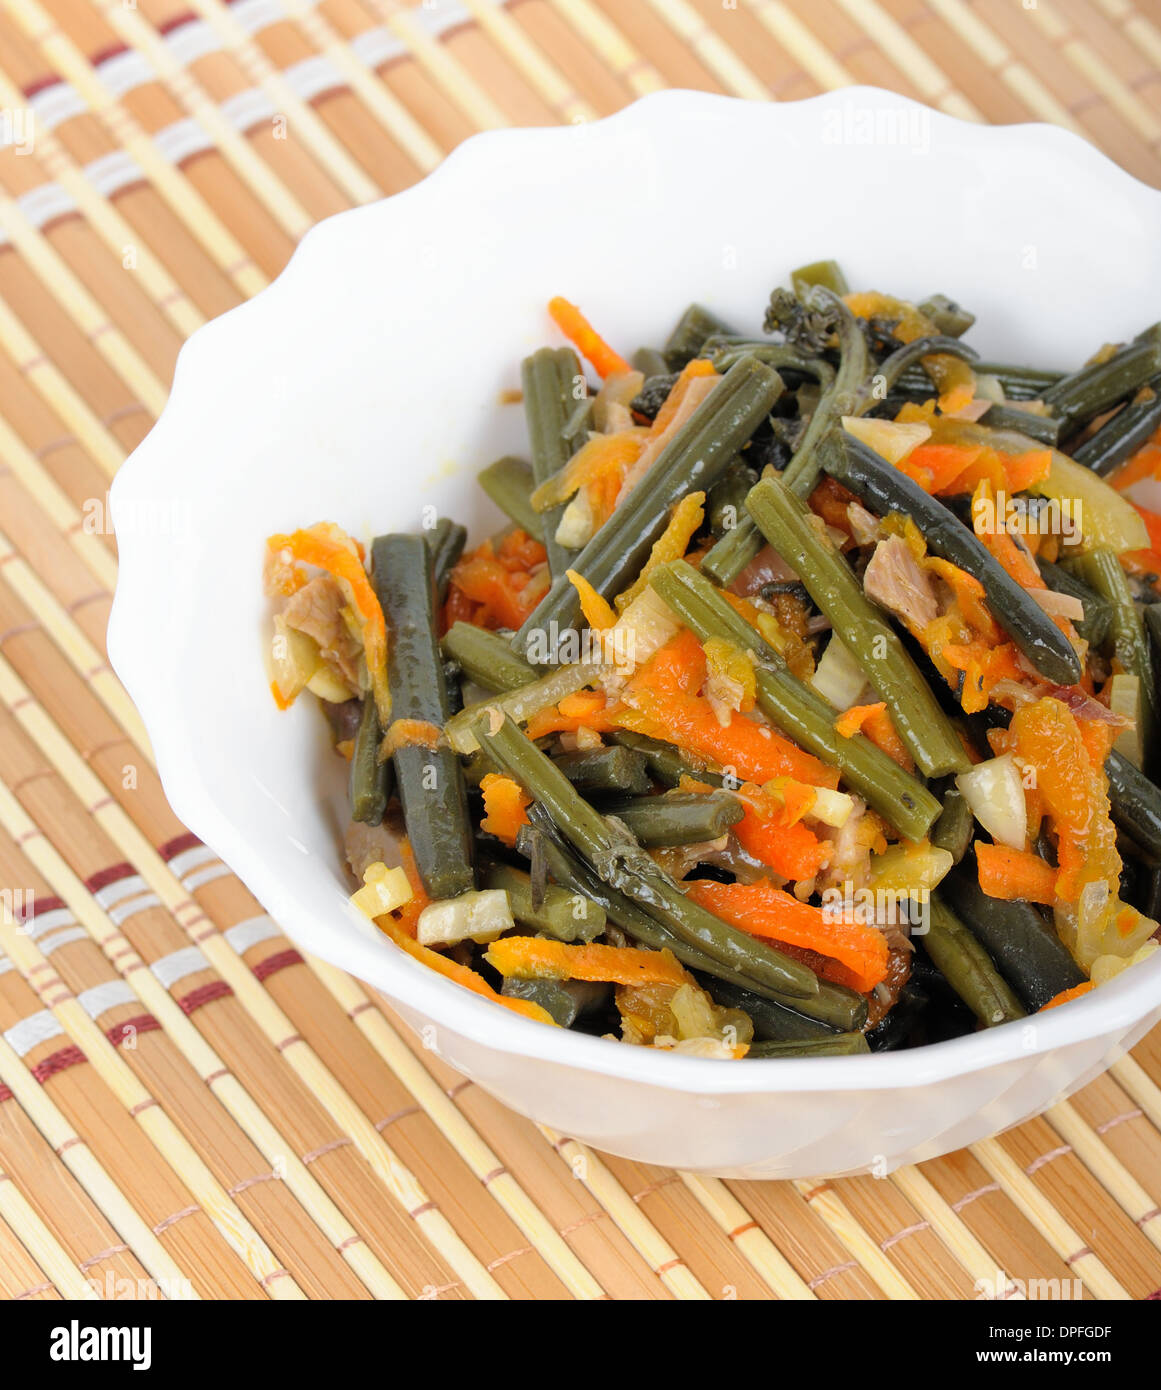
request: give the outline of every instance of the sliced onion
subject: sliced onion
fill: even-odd
[[[1118,673],[1113,675],[1109,683],[1109,709],[1115,713],[1132,722],[1118,732],[1113,747],[1137,767],[1141,769],[1143,754],[1141,731],[1141,709],[1142,703],[1139,677],[1128,673]]]
[[[1084,604],[1079,598],[1049,589],[1029,589],[1028,594],[1043,610],[1051,615],[1064,617],[1076,621],[1082,621],[1084,617]]]
[[[930,426],[922,422],[901,422],[872,418],[844,416],[842,422],[844,429],[890,463],[896,464],[915,448],[930,438],[932,433]]]
[[[980,763],[956,778],[956,784],[979,823],[1000,843],[1014,849],[1024,849],[1027,839],[1027,810],[1020,771],[1010,753]]]
[[[838,829],[845,825],[855,808],[855,801],[851,794],[816,786],[814,800],[808,814],[823,824]]]
[[[810,683],[814,689],[840,711],[845,711],[857,703],[860,695],[867,683],[867,677],[857,659],[837,636],[832,636],[818,664]]]
[[[364,886],[352,895],[351,902],[370,919],[386,914],[402,906],[412,898],[413,892],[405,871],[400,867],[388,868],[381,860],[368,865],[363,874]]]

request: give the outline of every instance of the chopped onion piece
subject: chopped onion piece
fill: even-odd
[[[364,886],[352,895],[351,902],[370,919],[391,912],[407,903],[413,896],[413,891],[404,870],[400,867],[389,868],[382,862],[376,862],[369,865],[363,873]]]
[[[815,790],[815,798],[808,814],[825,825],[835,828],[841,828],[847,821],[854,810],[855,802],[853,797],[846,793],[817,786]]]
[[[978,821],[997,842],[1014,849],[1024,849],[1027,841],[1027,810],[1020,771],[1011,755],[1006,754],[980,763],[956,778],[957,786]]]
[[[451,945],[469,939],[481,944],[493,941],[515,926],[506,891],[500,889],[468,891],[456,898],[433,902],[423,909],[417,922],[417,938],[421,945],[432,946]]]
[[[557,544],[567,549],[580,549],[591,539],[595,528],[595,517],[585,489],[581,488],[568,504],[561,516],[555,535]]]
[[[1114,749],[1128,759],[1139,769],[1142,765],[1143,752],[1140,726],[1141,712],[1141,694],[1139,677],[1126,673],[1114,674],[1109,683],[1109,709],[1133,722],[1118,733],[1114,743]]]
[[[1051,615],[1064,617],[1074,621],[1081,621],[1084,617],[1084,604],[1079,598],[1049,589],[1028,589],[1029,595],[1043,610]]]
[[[841,421],[845,430],[892,464],[897,464],[916,447],[928,440],[932,433],[930,426],[921,422],[908,423],[872,418],[844,416]]]
[[[849,709],[856,704],[867,683],[866,675],[857,659],[837,636],[832,636],[809,683],[840,712]]]

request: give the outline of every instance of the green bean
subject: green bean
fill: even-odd
[[[799,267],[792,271],[789,278],[794,293],[801,299],[809,289],[815,286],[821,286],[837,296],[844,296],[850,293],[848,282],[839,264],[834,259],[824,259]]]
[[[425,537],[431,556],[437,600],[441,603],[445,600],[452,570],[464,550],[467,536],[466,528],[446,518],[441,518]]]
[[[723,780],[720,775],[698,766],[681,753],[673,746],[637,733],[617,730],[608,736],[616,743],[640,752],[644,758],[650,775],[658,782],[669,788],[677,787],[683,777],[690,777],[715,786],[720,786]]]
[[[575,787],[587,793],[602,792],[618,792],[626,794],[645,794],[652,788],[644,756],[626,747],[612,745],[599,748],[567,752],[553,758],[554,764]]]
[[[840,362],[833,384],[823,394],[792,457],[782,475],[783,484],[797,496],[804,499],[812,492],[822,470],[817,447],[843,416],[861,414],[872,403],[863,390],[869,367],[867,344],[861,324],[843,303],[821,286],[815,286],[806,297],[810,308],[830,306],[837,315]]]
[[[1138,340],[1121,348],[1105,361],[1090,364],[1064,378],[1045,391],[1042,398],[1055,414],[1070,425],[1077,426],[1109,409],[1132,394],[1161,371],[1161,343],[1150,340]]]
[[[933,893],[929,904],[930,918],[927,932],[919,937],[928,956],[960,999],[966,1004],[986,1028],[1024,1017],[1025,1012],[1010,987],[1000,974],[989,954],[969,930]]]
[[[704,557],[701,568],[714,582],[723,587],[731,585],[738,577],[758,556],[764,543],[764,539],[749,514],[743,511],[735,525],[720,536]]]
[[[642,372],[646,379],[668,373],[669,369],[664,356],[659,350],[647,347],[642,347],[632,356],[631,363],[634,368]]]
[[[975,535],[941,502],[867,446],[844,431],[835,431],[821,446],[822,462],[828,473],[849,488],[877,515],[885,517],[894,512],[913,519],[931,551],[975,576],[983,584],[990,608],[999,622],[1040,673],[1056,684],[1071,685],[1081,678],[1081,663],[1070,641],[1028,591],[1013,579]]]
[[[587,397],[575,404],[561,432],[564,440],[575,452],[584,441],[592,422],[595,398]]]
[[[968,862],[949,875],[940,884],[940,895],[988,954],[1027,1010],[1034,1013],[1058,994],[1083,982],[1086,976],[1043,915],[1029,902],[1010,902],[988,896],[980,888],[974,862]]]
[[[1037,564],[1042,578],[1051,590],[1079,599],[1084,605],[1084,617],[1073,621],[1079,635],[1094,649],[1102,648],[1108,635],[1112,614],[1112,605],[1104,599],[1068,569],[1039,558]]]
[[[942,812],[929,833],[932,846],[946,850],[953,855],[953,863],[959,863],[969,848],[974,832],[974,816],[966,799],[953,784],[944,795]]]
[[[1112,640],[1114,656],[1127,673],[1138,677],[1141,695],[1141,725],[1139,731],[1145,758],[1145,766],[1149,765],[1151,748],[1156,733],[1158,713],[1151,658],[1143,624],[1132,599],[1125,574],[1115,553],[1107,548],[1096,548],[1083,555],[1074,563],[1082,579],[1111,605],[1109,636]]]
[[[462,621],[457,621],[448,630],[440,643],[444,657],[456,661],[469,679],[488,690],[507,692],[535,682],[537,673],[511,650],[510,642],[495,633]]]
[[[724,1007],[740,1009],[750,1017],[754,1027],[755,1040],[790,1042],[832,1037],[836,1031],[827,1024],[811,1018],[786,1005],[760,996],[745,988],[710,976],[699,981],[715,1001]]]
[[[969,763],[957,734],[896,633],[866,595],[843,557],[812,522],[806,505],[779,481],[767,478],[754,487],[746,505],[766,537],[785,559],[789,556],[815,603],[830,620],[834,630],[857,658],[879,696],[887,705],[897,730],[922,773],[929,777],[967,770]]]
[[[636,579],[667,523],[672,507],[692,489],[708,489],[720,476],[769,411],[783,388],[778,374],[748,358],[728,371],[661,451],[647,473],[573,561],[573,566],[609,601]],[[514,649],[538,664],[550,664],[555,649],[568,632],[575,632],[581,620],[579,598],[566,576],[560,574],[513,641]],[[531,648],[541,643],[547,648],[542,660]]]
[[[750,1044],[746,1059],[765,1059],[807,1057],[846,1056],[869,1053],[870,1047],[863,1032],[843,1032],[826,1038],[806,1039],[795,1041],[762,1041]]]
[[[707,496],[707,514],[712,535],[719,537],[735,529],[740,521],[746,518],[744,503],[749,490],[757,480],[757,474],[739,461],[731,465]]]
[[[478,745],[473,728],[482,711],[497,706],[518,722],[526,722],[532,715],[589,685],[600,674],[601,666],[595,662],[578,663],[556,668],[529,683],[467,706],[445,723],[444,732],[447,743],[458,753],[466,755],[475,751]]]
[[[481,746],[504,773],[520,783],[532,798],[542,804],[565,837],[609,885],[622,891],[673,932],[735,971],[785,994],[807,998],[820,992],[818,979],[807,967],[725,923],[685,897],[676,884],[626,832],[614,829],[586,803],[564,776],[508,716],[484,715],[475,728]]]
[[[522,382],[530,448],[533,479],[536,485],[544,483],[565,465],[574,450],[563,434],[577,403],[574,383],[584,380],[577,356],[569,349],[543,348],[525,359],[522,365]],[[542,513],[540,538],[547,549],[550,572],[563,577],[572,553],[557,544],[555,535],[565,504],[561,504]]]
[[[945,295],[937,293],[920,302],[918,306],[919,312],[934,324],[939,333],[958,338],[970,329],[975,322],[975,315]]]
[[[720,319],[710,311],[695,303],[690,305],[684,312],[670,335],[662,354],[670,371],[681,371],[689,361],[698,356],[706,339],[714,334],[729,333],[733,331]]]
[[[952,356],[972,362],[979,356],[974,350],[954,337],[942,335],[930,335],[914,339],[898,348],[882,361],[863,390],[862,408],[858,413],[883,397],[884,389],[891,390],[909,368],[932,355]]]
[[[435,594],[430,552],[423,537],[413,535],[393,535],[376,538],[371,547],[374,586],[388,624],[388,677],[394,720],[412,720],[443,727],[448,717],[447,693],[434,629]],[[392,754],[395,778],[409,840],[423,886],[432,899],[450,898],[475,888],[471,830],[464,783],[458,760],[452,750],[405,743]]]
[[[755,657],[756,694],[759,707],[779,730],[815,756],[840,770],[844,780],[908,839],[922,839],[941,809],[938,801],[914,778],[860,733],[845,739],[834,728],[835,712],[827,700],[795,677],[783,660],[707,580],[683,560],[657,567],[649,581],[661,598],[702,641],[721,636]],[[962,746],[954,739],[962,757]]]
[[[564,942],[591,942],[604,933],[606,926],[606,914],[601,906],[584,895],[555,885],[546,885],[541,901],[536,903],[531,879],[527,873],[508,865],[492,863],[483,871],[482,884],[485,889],[498,889],[506,892],[513,917],[522,924]]]
[[[518,977],[508,977],[502,982],[501,993],[504,997],[520,999],[535,1003],[547,1011],[559,1026],[569,1029],[584,1014],[598,1008],[610,998],[612,991],[610,986],[602,983],[582,981],[562,981],[543,979],[522,979]]]
[[[1017,431],[1039,442],[1055,448],[1060,444],[1061,422],[1057,417],[1042,415],[1001,404],[993,404],[980,419],[980,423],[990,428]]]
[[[1061,372],[1005,363],[992,360],[981,359],[972,364],[976,375],[993,377],[999,382],[1008,400],[1023,400],[1038,399],[1065,375]],[[920,368],[906,372],[899,384],[908,390],[913,390],[932,395],[931,384]]]
[[[605,804],[601,807],[603,814],[616,816],[645,847],[699,844],[717,839],[742,817],[744,809],[736,796],[724,791],[710,792],[672,792],[658,796],[639,796]]]
[[[372,694],[364,698],[362,714],[354,740],[349,777],[349,795],[352,820],[372,825],[380,825],[385,813],[391,790],[391,763],[379,760],[379,754],[382,735],[376,704]]]
[[[814,379],[823,391],[833,384],[835,373],[834,367],[823,358],[809,356],[788,344],[773,343],[768,340],[722,334],[708,338],[702,348],[701,356],[707,359],[718,372],[724,372],[743,356],[751,356],[782,373],[789,375],[799,374]]]
[[[1147,636],[1153,676],[1154,690],[1161,689],[1161,603],[1149,603],[1144,606],[1143,617]]]
[[[536,485],[531,465],[525,460],[512,455],[505,455],[483,469],[477,477],[483,490],[501,511],[514,523],[537,540],[543,540],[544,518],[531,507],[530,496]]]
[[[1108,778],[1112,818],[1118,827],[1139,850],[1142,858],[1153,864],[1161,863],[1161,789],[1122,754],[1113,749],[1105,763],[1105,771]]]
[[[1071,453],[1073,458],[1102,477],[1109,477],[1129,458],[1147,443],[1161,424],[1161,378],[1155,378],[1131,401],[1126,404]]]

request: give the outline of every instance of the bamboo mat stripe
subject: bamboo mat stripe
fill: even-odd
[[[177,821],[163,798],[143,724],[108,665],[103,638],[117,568],[105,489],[163,406],[179,344],[202,323],[265,286],[316,219],[409,186],[474,130],[594,120],[647,93],[681,85],[758,99],[791,100],[861,81],[888,87],[967,120],[1052,120],[1091,140],[1139,177],[1161,185],[1161,28],[1150,8],[1123,0],[810,0],[137,0],[0,0],[0,884],[0,1289],[6,1297],[625,1299],[1022,1298],[1028,1279],[1053,1279],[1078,1298],[1142,1299],[1161,1289],[1161,1044],[1156,1033],[1079,1095],[1018,1130],[889,1177],[751,1184],[671,1172],[606,1155],[515,1116],[425,1050],[373,992],[322,961],[302,957],[228,868]]]

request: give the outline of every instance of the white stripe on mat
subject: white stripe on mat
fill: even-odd
[[[155,977],[168,989],[181,980],[191,975],[210,968],[209,962],[199,947],[191,946],[177,950],[155,961],[150,968]]]
[[[41,1010],[20,1021],[5,1031],[3,1035],[7,1042],[20,1057],[24,1057],[38,1045],[63,1034],[63,1028],[49,1010]]]
[[[261,915],[237,923],[223,932],[226,939],[237,954],[241,955],[254,946],[262,942],[281,935],[281,929],[268,915]]]

